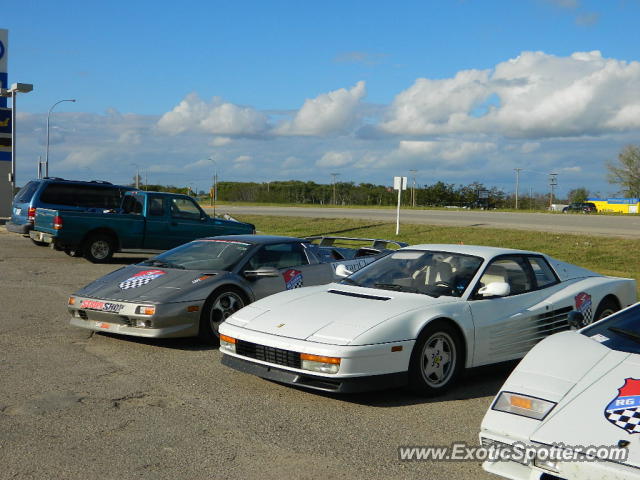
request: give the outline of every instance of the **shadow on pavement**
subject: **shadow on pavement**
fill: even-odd
[[[217,350],[218,346],[208,345],[197,338],[193,337],[183,338],[171,338],[167,339],[139,337],[115,334],[107,332],[94,332],[94,334],[111,338],[121,341],[153,346],[155,347],[175,350],[194,351]]]
[[[363,405],[382,408],[399,407],[413,405],[479,398],[495,395],[518,362],[513,361],[469,370],[459,378],[457,384],[445,394],[437,397],[421,397],[403,388],[352,394],[337,394],[325,392],[312,391],[297,387],[293,387],[301,390],[305,390],[315,394],[347,402],[356,403]]]

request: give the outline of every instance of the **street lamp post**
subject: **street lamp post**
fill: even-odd
[[[45,177],[48,177],[49,173],[49,156],[50,134],[50,117],[53,110],[57,105],[63,102],[76,102],[76,99],[63,99],[53,104],[50,108],[47,115],[46,130],[46,142],[45,165]]]
[[[139,165],[136,163],[132,163],[130,164],[136,167],[135,184],[136,189],[139,189],[140,169]]]
[[[214,174],[212,179],[213,183],[213,191],[210,196],[210,206],[213,206],[213,216],[215,219],[216,213],[217,190],[217,181],[218,177],[217,168],[217,163],[214,158],[209,157],[207,160],[214,163]]]
[[[17,83],[12,84],[10,89],[0,88],[0,97],[11,97],[12,101],[11,118],[11,167],[10,180],[12,188],[12,197],[16,187],[16,130],[15,126],[16,116],[16,101],[17,93],[30,93],[33,89],[33,84]]]

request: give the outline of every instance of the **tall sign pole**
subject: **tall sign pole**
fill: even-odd
[[[396,235],[400,234],[399,233],[400,223],[399,224],[400,215],[401,195],[402,191],[407,189],[407,177],[396,176],[394,179],[394,189],[399,191],[398,192],[397,214],[396,229]]]
[[[11,206],[13,194],[11,174],[12,174],[12,134],[13,130],[12,117],[12,110],[7,108],[7,98],[0,96],[0,217],[7,217],[11,215]],[[0,29],[0,89],[8,90],[8,30],[4,29]]]

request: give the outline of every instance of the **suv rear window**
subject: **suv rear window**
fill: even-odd
[[[39,183],[34,181],[30,181],[19,191],[14,200],[19,203],[26,203],[30,202],[33,195],[37,189]]]
[[[88,208],[119,208],[121,201],[121,193],[119,188],[109,187],[103,187],[95,185],[66,184],[62,183],[52,183],[47,186],[40,196],[40,201],[47,204],[74,206]]]

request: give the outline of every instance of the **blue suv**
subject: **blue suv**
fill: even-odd
[[[28,235],[33,228],[36,208],[49,208],[59,210],[70,210],[81,211],[95,208],[106,209],[119,208],[124,192],[135,188],[126,186],[114,185],[108,182],[100,181],[77,181],[58,178],[45,178],[30,181],[15,195],[12,205],[12,215],[10,220],[6,225],[6,229],[10,232]]]

